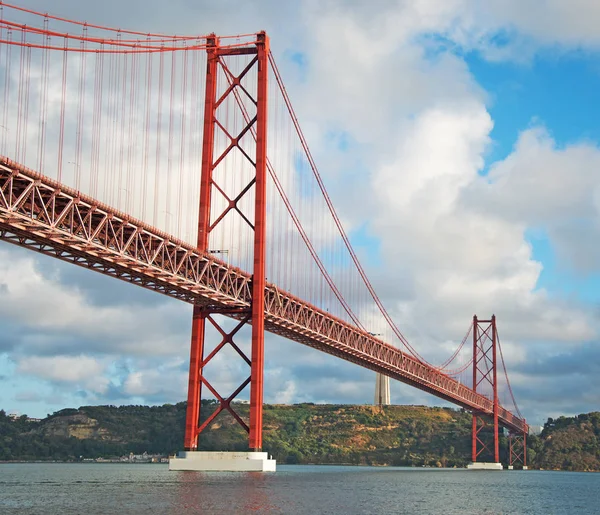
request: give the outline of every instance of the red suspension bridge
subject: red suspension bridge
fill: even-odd
[[[405,338],[380,300],[360,263],[329,196],[296,117],[265,33],[230,36],[171,36],[122,30],[71,21],[0,2],[0,92],[3,102],[0,118],[0,239],[192,303],[193,311],[185,448],[197,450],[199,436],[222,411],[228,411],[249,434],[249,449],[261,451],[265,330],[386,375],[469,410],[473,415],[472,459],[499,462],[499,427],[510,430],[510,463],[526,464],[525,441],[528,428],[516,405],[504,364],[494,316],[487,320],[474,319],[467,334],[451,357],[438,367],[426,361]],[[228,348],[249,365],[250,373],[233,392],[224,396],[207,374],[213,360]],[[249,421],[237,414],[231,401],[249,387],[250,402]],[[200,400],[203,389],[218,400],[218,408],[200,423]],[[249,351],[239,332],[246,324],[252,325]]]

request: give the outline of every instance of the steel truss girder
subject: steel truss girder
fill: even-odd
[[[249,308],[251,304],[251,275],[164,233],[38,173],[2,157],[0,161],[0,239],[130,282],[198,306],[205,306],[214,309]],[[431,366],[419,360],[275,286],[267,283],[265,290],[265,330],[384,374],[470,410],[489,415],[493,414],[493,402]],[[517,432],[523,432],[527,426],[525,422],[500,406],[498,412],[500,424]],[[239,319],[240,314],[230,313],[230,317]]]

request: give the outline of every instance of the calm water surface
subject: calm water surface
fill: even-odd
[[[140,513],[191,514],[364,514],[387,513],[410,514],[565,514],[600,513],[600,474],[529,471],[480,472],[461,470],[315,466],[280,466],[276,474],[169,472],[166,465],[54,464],[0,464],[0,514],[91,514]]]

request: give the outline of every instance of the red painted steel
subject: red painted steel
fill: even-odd
[[[198,436],[220,412],[227,409],[249,434],[249,449],[255,451],[262,450],[262,427],[264,352],[266,263],[266,198],[267,88],[269,41],[265,33],[258,33],[255,47],[237,49],[233,52],[229,49],[220,49],[218,38],[211,36],[207,39],[208,49],[202,167],[197,251],[208,254],[209,236],[230,211],[236,211],[254,230],[253,272],[250,286],[251,298],[249,307],[226,312],[218,306],[194,306],[186,419],[185,449],[194,450],[198,445]],[[229,199],[226,209],[212,221],[211,214],[213,188],[218,188],[213,179],[213,171],[235,147],[240,149],[239,140],[252,130],[256,130],[256,154],[254,162],[245,151],[241,152],[256,170],[254,176],[234,200]],[[204,369],[227,343],[250,365],[250,376],[228,397],[221,396],[205,377]],[[253,68],[257,68],[257,95],[252,100],[257,106],[256,116],[248,120],[239,133],[231,136],[224,125],[217,119],[217,109],[230,97],[235,98],[236,89]],[[249,424],[242,420],[231,406],[231,401],[250,383],[250,407]],[[219,401],[219,407],[200,425],[201,389],[204,384]],[[252,323],[251,359],[246,356],[235,343],[233,337],[245,323]],[[221,343],[204,359],[205,326],[207,319],[222,336]],[[227,57],[241,54],[257,55],[241,73],[235,75],[227,64]],[[254,186],[254,223],[250,222],[236,206],[243,197],[249,194]],[[217,126],[230,137],[230,144],[215,158],[215,133]],[[233,332],[227,333],[215,314],[225,314],[242,318]],[[232,80],[222,95],[217,99],[217,76],[219,68]]]
[[[499,433],[500,409],[497,385],[497,335],[495,314],[490,320],[478,320],[476,314],[473,318],[473,389],[475,393],[482,384],[491,386],[492,392],[492,408],[491,413],[485,413],[474,410],[472,425],[472,461],[476,462],[482,452],[487,451],[493,458],[495,463],[499,463]],[[484,418],[491,416],[492,421],[493,437],[493,448],[491,452],[481,435],[483,429],[487,424]]]
[[[267,122],[268,66],[269,42],[267,35],[263,32],[258,35],[257,50],[258,82],[257,97],[256,137],[255,215],[254,238],[254,257],[252,295],[252,336],[249,445],[251,450],[258,451],[262,450],[262,434],[264,371],[264,350],[266,265],[267,169]]]
[[[207,49],[210,45],[207,41],[212,35],[207,36],[199,35],[170,35],[157,33],[134,31],[83,22],[36,11],[2,1],[0,7],[14,15],[13,10],[33,16],[33,23],[21,23],[23,17],[19,16],[14,22],[4,16],[0,17],[0,26],[12,31],[44,36],[44,43],[37,40],[31,41],[7,38],[0,40],[1,44],[67,52],[85,53],[136,54],[177,51],[201,50]],[[228,42],[225,46],[231,49],[243,48],[252,43],[251,39],[257,37],[255,33],[220,36],[225,40],[236,40],[235,44]],[[58,22],[66,29],[62,32],[48,29],[46,23],[49,19]],[[59,37],[65,40],[64,45],[51,45],[50,41],[52,37]],[[98,29],[97,35],[88,35],[88,29]],[[98,45],[94,48],[86,48],[83,43]],[[124,35],[134,38],[123,37]],[[79,35],[80,30],[83,34]]]
[[[8,159],[0,156],[0,239],[164,294],[200,306],[206,306],[225,311],[235,308],[249,309],[251,302],[251,275],[129,216]],[[360,329],[319,309],[268,282],[265,289],[265,330],[384,374],[477,413],[493,416],[493,402],[460,382]],[[517,432],[523,432],[527,427],[525,421],[499,405],[498,416],[500,424]],[[229,312],[228,316],[238,319],[243,315]]]
[[[205,324],[205,314],[203,310],[200,306],[193,306],[193,314],[191,338],[187,404],[186,409],[186,423],[184,439],[184,446],[185,450],[193,450],[197,448],[198,432],[198,424],[200,413],[201,387],[202,383],[200,379],[200,365],[203,360],[204,348]]]
[[[493,414],[494,440],[494,463],[500,463],[499,454],[499,431],[498,410],[499,406],[498,389],[497,362],[497,342],[496,319],[495,314],[492,317],[492,337],[493,371],[493,399],[494,403]]]
[[[527,439],[527,432],[519,433],[513,433],[511,432],[508,437],[509,445],[509,465],[514,467],[516,465],[527,466],[527,455],[526,451]]]
[[[527,466],[527,431],[525,431],[521,434],[523,434],[523,465],[524,467]]]
[[[210,226],[210,211],[211,201],[215,127],[215,122],[214,118],[217,86],[217,71],[218,57],[216,49],[217,41],[216,36],[208,37],[206,84],[205,91],[205,101],[202,160],[201,183],[197,243],[200,250],[204,252],[208,250]]]
[[[203,142],[202,167],[201,173],[197,247],[200,252],[208,251],[210,218],[211,179],[214,144],[214,110],[217,82],[217,60],[216,49],[217,41],[215,35],[207,37],[207,61]],[[184,439],[184,449],[193,450],[197,449],[198,442],[202,383],[202,370],[201,365],[204,360],[204,345],[207,311],[200,306],[194,305],[193,312],[190,351],[190,358],[187,405],[186,410],[186,427]]]
[[[473,414],[472,425],[472,461],[476,462],[478,457],[482,454],[489,456],[493,455],[488,445],[489,444],[488,439],[484,438],[485,430],[489,425],[485,418],[480,416],[476,416],[474,410]]]

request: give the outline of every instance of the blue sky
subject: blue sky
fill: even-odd
[[[533,124],[544,124],[560,146],[577,141],[585,140],[598,141],[600,130],[597,121],[600,114],[600,106],[597,100],[597,92],[600,85],[600,70],[595,53],[570,51],[560,54],[545,50],[528,62],[488,62],[475,52],[466,55],[466,62],[477,81],[490,95],[489,111],[494,121],[494,128],[491,134],[494,142],[489,158],[490,162],[504,158],[510,153],[519,131]]]
[[[369,2],[346,1],[289,3],[266,0],[239,2],[132,2],[124,6],[113,0],[100,7],[74,0],[57,0],[53,5],[56,14],[113,26],[170,33],[243,33],[266,29],[296,110],[332,198],[378,292],[410,341],[435,361],[443,362],[475,313],[499,315],[510,378],[526,419],[540,424],[548,417],[600,409],[600,376],[594,362],[600,363],[598,309],[600,282],[600,149],[600,37],[597,32],[600,10],[592,0],[569,7],[566,2],[546,2],[544,18],[536,14],[535,2],[525,5],[514,0],[482,2],[381,1],[374,9]],[[185,399],[190,308],[148,292],[0,243],[0,408],[40,416],[63,407],[92,403],[108,404],[176,402]],[[267,339],[267,402],[372,402],[374,374],[290,342]],[[393,402],[438,405],[438,400],[394,382],[392,392]],[[237,364],[224,360],[219,373],[226,386],[240,370]],[[48,7],[40,0],[29,0],[23,5],[44,10]]]
[[[543,125],[554,139],[558,148],[577,142],[587,141],[595,145],[600,139],[600,102],[597,95],[600,90],[600,68],[597,53],[578,50],[558,52],[554,49],[542,51],[532,59],[524,62],[489,62],[476,52],[465,54],[465,60],[472,74],[489,96],[488,110],[494,121],[494,127],[490,134],[493,141],[485,160],[487,166],[506,157],[512,152],[520,131],[531,126]],[[576,270],[570,264],[559,259],[544,227],[531,227],[526,238],[532,246],[534,258],[544,265],[537,286],[546,289],[550,295],[570,301],[577,300],[592,304],[600,301],[600,275],[596,272],[584,273]]]

